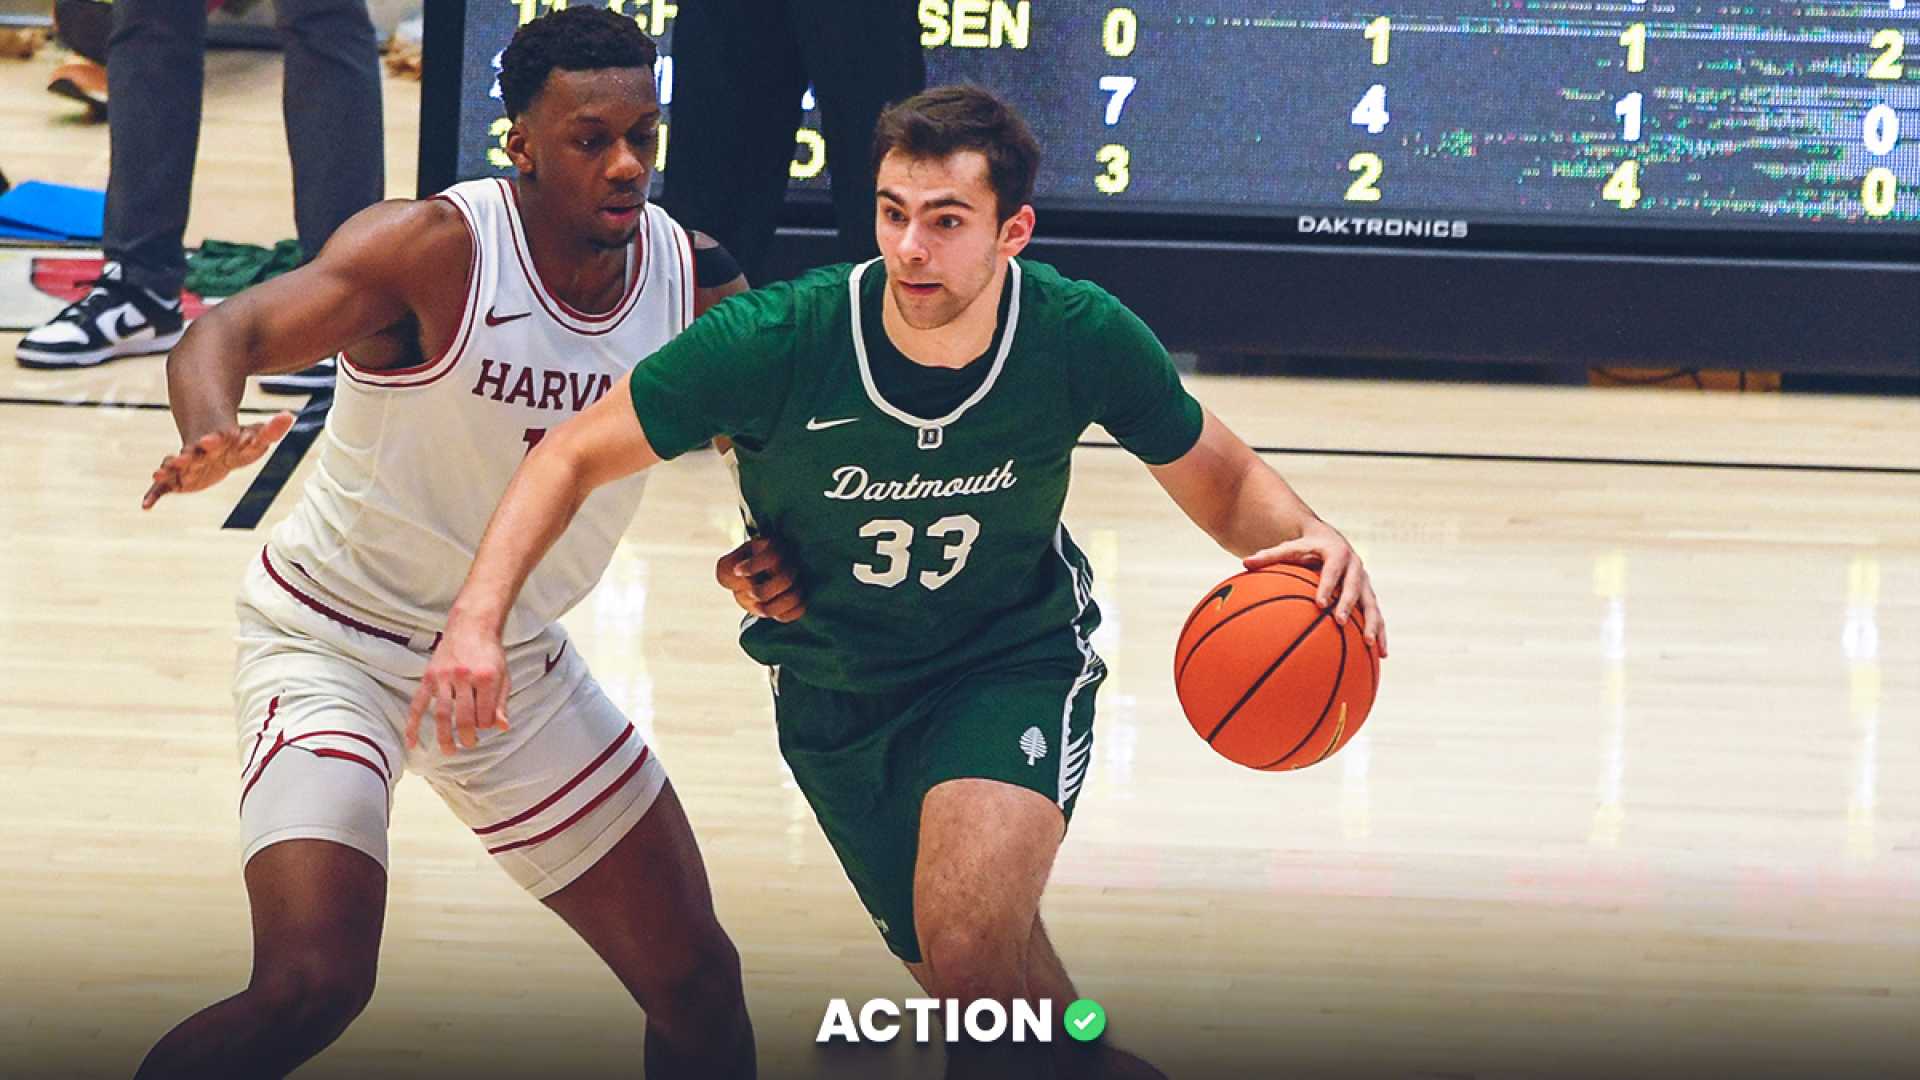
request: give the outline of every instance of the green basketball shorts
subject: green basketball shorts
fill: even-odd
[[[931,788],[955,778],[985,778],[1033,790],[1056,804],[1069,822],[1090,761],[1096,690],[1106,674],[1105,664],[1070,629],[996,657],[986,664],[909,689],[870,694],[824,689],[775,673],[776,711],[781,751],[849,878],[891,951],[909,964],[922,959],[914,921],[913,889],[922,801]]]

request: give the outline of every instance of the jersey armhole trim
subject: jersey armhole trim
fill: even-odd
[[[371,387],[398,389],[423,386],[439,380],[456,367],[472,334],[473,326],[478,313],[478,294],[481,280],[480,263],[482,256],[478,230],[474,227],[471,212],[458,193],[450,191],[432,197],[454,206],[469,239],[471,250],[466,275],[466,287],[461,316],[455,336],[441,354],[421,364],[395,370],[368,370],[354,363],[344,349],[340,353],[341,363],[338,369],[355,382]]]

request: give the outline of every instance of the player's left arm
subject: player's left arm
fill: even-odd
[[[1321,579],[1317,600],[1323,609],[1332,603],[1335,620],[1343,624],[1357,608],[1363,617],[1364,635],[1382,658],[1387,654],[1384,622],[1366,568],[1345,537],[1317,516],[1280,475],[1210,411],[1206,411],[1198,440],[1188,451],[1169,463],[1149,466],[1154,477],[1192,521],[1251,569],[1282,563],[1319,567]]]

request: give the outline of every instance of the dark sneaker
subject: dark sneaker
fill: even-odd
[[[107,263],[100,278],[88,283],[91,291],[50,320],[29,332],[16,347],[16,362],[27,368],[56,369],[92,367],[123,356],[168,352],[179,340],[186,324],[179,299],[167,300],[148,290],[122,281],[119,264]]]
[[[336,374],[336,360],[330,357],[300,371],[262,376],[257,383],[263,392],[282,395],[300,395],[329,390],[333,387]]]
[[[108,87],[105,67],[88,60],[80,59],[61,65],[52,72],[48,86],[50,92],[80,102],[86,107],[89,121],[98,122],[106,120],[108,109]]]

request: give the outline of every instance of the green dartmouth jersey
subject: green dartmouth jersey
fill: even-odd
[[[728,299],[632,371],[630,383],[637,416],[654,451],[669,459],[723,434],[734,442],[740,492],[751,530],[780,539],[807,599],[807,614],[793,623],[749,619],[741,643],[752,658],[818,687],[859,692],[889,691],[933,680],[1073,628],[1083,643],[1098,621],[1087,562],[1060,524],[1075,444],[1096,421],[1149,465],[1175,461],[1197,442],[1203,415],[1152,332],[1108,292],[1033,261],[1012,260],[993,346],[959,371],[914,365],[893,347],[880,321],[886,270],[877,260],[857,266],[838,265]]]

